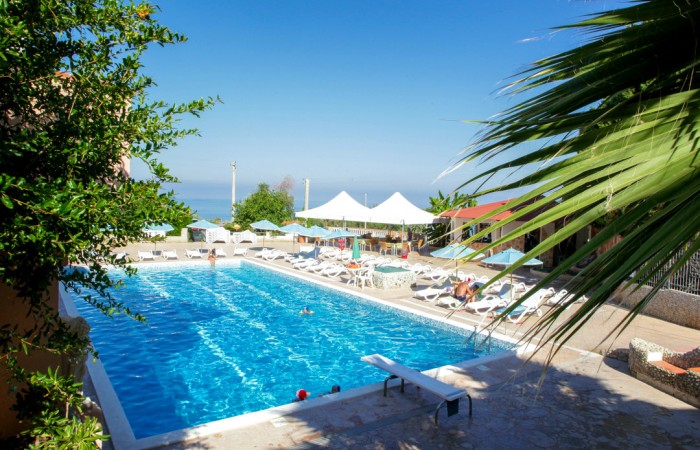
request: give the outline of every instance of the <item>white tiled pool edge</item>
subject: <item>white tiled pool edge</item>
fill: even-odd
[[[341,400],[346,400],[383,390],[383,382],[368,385],[333,394],[241,415],[140,439],[136,439],[122,406],[100,361],[87,361],[87,369],[102,409],[113,446],[117,450],[140,450],[177,443],[186,440],[213,435],[228,430],[237,429],[256,424],[273,421],[291,413],[319,407]],[[438,322],[441,322],[432,315],[360,293],[352,290],[330,284],[270,265],[264,264],[249,258],[246,262],[286,275],[295,277],[312,283],[343,292],[377,303]],[[530,352],[534,346],[527,344],[502,353],[424,371],[425,375],[434,376],[442,373],[460,370],[502,358],[512,354],[520,354]],[[61,285],[60,294],[60,307],[63,313],[70,317],[78,317],[79,313],[69,292]],[[209,266],[209,261],[184,261],[152,264],[143,267],[172,267],[176,265],[190,266],[195,265]],[[446,319],[443,321],[457,327],[473,331],[474,327]],[[222,265],[240,265],[240,259],[230,259],[216,262]],[[513,339],[497,333],[492,333],[497,339],[513,343],[517,342]],[[390,386],[397,386],[401,381],[397,379],[388,381]]]

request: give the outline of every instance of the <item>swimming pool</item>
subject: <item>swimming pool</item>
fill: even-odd
[[[422,371],[482,356],[483,346],[475,346],[469,331],[393,309],[359,297],[292,277],[243,261],[232,261],[212,268],[207,263],[179,264],[140,267],[138,276],[128,280],[128,288],[115,291],[114,296],[147,317],[149,327],[122,317],[111,319],[78,302],[78,309],[92,326],[91,338],[137,439],[281,405],[291,402],[297,389],[304,388],[314,396],[329,391],[336,383],[344,390],[381,381],[387,375],[359,360],[362,355],[379,353]],[[490,346],[491,354],[511,348],[511,344],[497,341]],[[308,305],[314,314],[300,316],[299,311]]]

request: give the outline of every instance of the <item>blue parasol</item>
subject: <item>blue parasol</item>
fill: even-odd
[[[353,239],[353,246],[351,259],[356,260],[360,259],[361,255],[359,247],[358,238],[356,237],[354,238]]]
[[[455,277],[457,274],[458,261],[466,257],[467,256],[477,252],[477,250],[455,243],[434,251],[429,254],[434,257],[446,259],[451,259],[455,260],[456,267]],[[480,253],[473,258],[476,259],[482,258],[486,256]]]
[[[218,225],[202,219],[198,221],[191,224],[187,225],[188,228],[197,229],[207,229],[220,228],[220,225]]]
[[[525,256],[525,254],[513,248],[508,249],[482,260],[482,263],[507,266],[513,265],[518,260]],[[543,264],[543,262],[537,259],[533,258],[522,264],[524,266],[533,266]],[[513,286],[512,279],[513,275],[511,271],[510,277],[511,290]],[[513,297],[512,292],[511,294],[511,300]]]
[[[349,231],[347,230],[339,229],[332,231],[328,236],[327,234],[326,239],[338,239],[348,237],[355,237],[355,238],[359,237],[359,235],[355,233]],[[344,248],[344,244],[342,244],[340,249]]]
[[[303,234],[303,233],[308,231],[308,228],[305,227],[297,223],[293,223],[289,224],[279,228],[279,230],[286,233],[290,233],[294,235],[298,235]],[[294,239],[294,238],[292,239],[293,243],[293,251],[295,246]]]
[[[459,244],[451,244],[445,247],[434,251],[429,254],[434,257],[448,259],[462,259],[469,255],[470,255],[478,251],[468,247],[466,247]],[[480,254],[475,257],[475,259],[482,258],[486,255]]]
[[[268,220],[261,220],[250,224],[251,227],[255,229],[270,231],[279,231],[280,227]]]
[[[174,230],[174,229],[171,225],[167,224],[160,223],[158,224],[152,224],[147,226],[145,230],[156,232],[166,232]]]
[[[249,224],[254,229],[262,230],[267,231],[278,231],[281,229],[277,225],[268,220],[262,220]],[[263,235],[263,246],[264,248],[265,235]]]
[[[509,266],[513,264],[520,259],[526,255],[519,251],[512,248],[503,251],[482,260],[483,263],[499,265]],[[534,258],[521,265],[528,266],[533,266],[543,264],[543,262]]]

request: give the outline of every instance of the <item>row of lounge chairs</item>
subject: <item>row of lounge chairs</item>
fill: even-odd
[[[179,257],[176,250],[165,250],[157,254],[151,251],[138,251],[137,255],[138,261],[154,260],[158,257],[161,257],[167,260],[179,259]],[[210,250],[201,251],[197,249],[193,250],[185,249],[185,256],[189,259],[201,259],[207,256]],[[233,253],[234,256],[246,256],[248,248],[242,247],[235,247]],[[217,258],[228,257],[227,253],[221,248],[215,248],[215,254]]]
[[[467,274],[461,271],[452,271],[420,263],[410,264],[406,260],[363,254],[357,262],[363,265],[362,269],[351,272],[344,264],[351,260],[352,251],[328,247],[315,248],[310,247],[308,252],[295,255],[279,250],[271,249],[263,249],[255,255],[266,260],[286,259],[295,269],[335,279],[348,274],[348,282],[360,287],[372,286],[372,273],[375,267],[385,265],[405,268],[414,272],[418,277],[434,282],[436,286],[416,291],[413,297],[423,301],[456,310],[462,310],[482,316],[496,316],[502,314],[516,301],[531,289],[523,283],[512,284],[504,281],[499,281],[489,286],[487,290],[481,292],[478,300],[466,303],[453,297],[451,278],[475,283],[480,287],[488,282],[489,278],[485,276],[478,277],[472,273]],[[566,290],[556,291],[550,288],[540,290],[534,293],[516,308],[509,311],[505,317],[510,322],[519,323],[528,315],[535,314],[539,316],[543,314],[541,307],[546,304],[552,306],[565,305],[569,306],[571,296]]]
[[[505,319],[514,323],[520,323],[526,316],[534,314],[542,317],[541,305],[570,307],[572,296],[567,290],[557,291],[553,288],[541,289],[531,295],[515,308],[509,311],[507,310],[531,288],[522,283],[515,284],[507,283],[494,283],[490,288],[497,286],[499,291],[495,292],[490,289],[481,294],[484,296],[475,301],[466,303],[453,297],[450,281],[446,281],[442,286],[420,290],[414,293],[414,297],[423,301],[457,310],[461,310],[483,316],[495,317],[506,312]],[[479,287],[489,280],[483,277],[475,282]],[[578,301],[585,301],[587,297],[583,296]]]
[[[167,260],[172,259],[178,259],[177,252],[174,250],[170,251],[164,250],[158,255],[151,251],[138,251],[137,256],[139,261],[150,260],[155,260],[159,256]]]
[[[350,269],[346,266],[352,259],[352,250],[343,250],[332,248],[301,247],[302,252],[294,254],[279,250],[265,248],[254,255],[268,261],[279,260],[285,260],[291,264],[294,269],[307,272],[334,279],[339,279],[343,276],[347,276],[347,283],[363,288],[367,286],[373,287],[372,275],[375,267],[379,265],[408,266],[404,260],[387,258],[364,254],[358,259],[352,261],[358,263],[362,266],[357,269]]]

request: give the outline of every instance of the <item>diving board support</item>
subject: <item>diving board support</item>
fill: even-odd
[[[404,392],[405,381],[408,381],[431,392],[444,400],[436,407],[434,418],[435,424],[438,425],[438,412],[443,405],[447,405],[447,411],[448,417],[458,413],[459,399],[463,397],[467,397],[469,401],[469,417],[472,417],[472,398],[465,390],[456,388],[411,368],[402,365],[390,359],[378,354],[361,357],[361,360],[392,374],[384,380],[384,396],[387,397],[387,384],[390,379],[401,378],[401,392]]]

